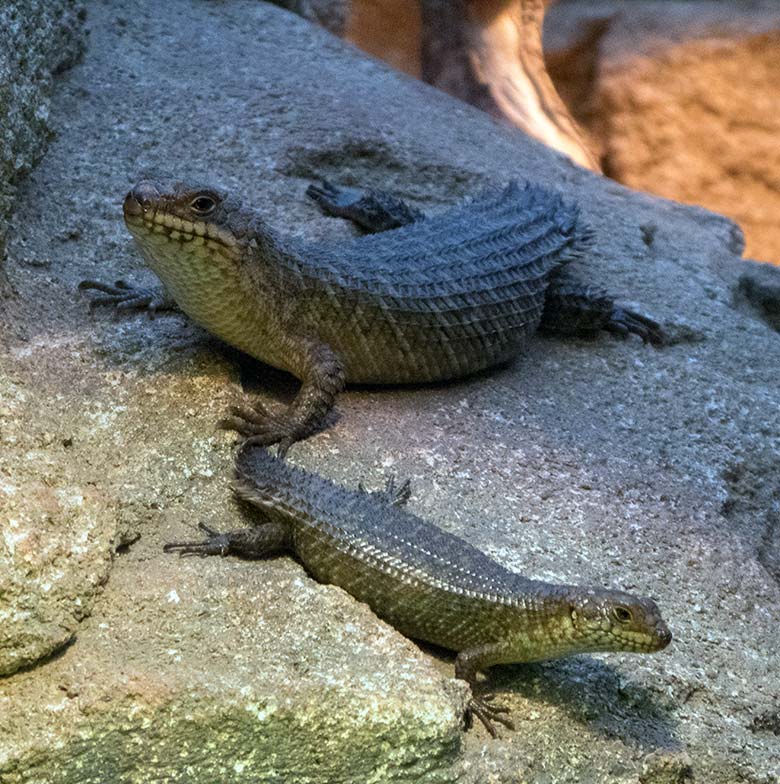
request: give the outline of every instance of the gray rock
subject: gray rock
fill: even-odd
[[[0,504],[18,504],[12,515],[0,515],[3,566],[28,593],[0,591],[2,612],[18,624],[3,638],[3,654],[24,648],[25,618],[54,617],[56,606],[80,604],[84,618],[59,656],[0,680],[0,780],[14,784],[111,781],[264,782],[653,782],[698,780],[716,784],[777,781],[780,588],[773,566],[780,453],[780,339],[758,312],[738,300],[740,231],[719,215],[638,194],[581,170],[522,134],[498,127],[482,114],[362,57],[313,25],[257,1],[139,0],[131,16],[114,0],[90,4],[93,42],[85,63],[68,74],[52,109],[58,136],[21,193],[7,262],[18,294],[3,304]],[[147,275],[121,223],[121,197],[143,167],[214,177],[248,195],[278,228],[311,238],[350,236],[351,227],[323,216],[303,196],[308,178],[318,176],[390,188],[433,211],[487,182],[515,176],[546,182],[580,203],[598,238],[590,274],[672,325],[677,342],[662,350],[624,342],[535,339],[512,366],[452,385],[345,393],[336,426],[291,450],[292,461],[344,483],[379,486],[388,471],[413,479],[415,511],[483,548],[511,568],[539,578],[619,587],[655,596],[670,621],[676,641],[656,657],[602,656],[496,669],[490,679],[510,708],[519,731],[492,742],[480,729],[459,733],[464,692],[452,678],[451,657],[411,644],[338,589],[313,583],[292,560],[178,559],[161,554],[162,543],[189,535],[196,521],[228,529],[246,522],[228,491],[234,439],[214,428],[243,378],[273,401],[291,394],[293,382],[232,355],[182,317],[91,315],[74,287],[84,277],[145,279]],[[54,499],[44,520],[30,486],[37,480]],[[21,531],[7,520],[22,520],[28,543],[9,550]],[[46,571],[71,587],[54,597]]]
[[[31,171],[43,154],[53,132],[49,120],[49,104],[53,75],[60,73],[78,61],[84,50],[84,8],[78,0],[5,0],[0,5],[0,264],[4,255],[5,238],[8,218],[15,206],[15,185],[23,176]]]
[[[41,462],[29,462],[26,471],[18,463],[11,472],[13,479],[0,486],[0,507],[5,546],[0,551],[0,676],[28,665],[70,641],[89,604],[89,600],[106,576],[110,559],[105,530],[96,531],[93,513],[99,501],[94,494],[70,480],[66,465],[53,482],[52,460],[40,453]],[[73,65],[84,52],[83,6],[73,0],[17,0],[0,4],[0,266],[4,257],[8,218],[17,206],[16,187],[21,178],[30,172],[44,152],[53,132],[48,113],[53,76]],[[16,432],[26,426],[25,418],[17,418],[27,398],[11,368],[0,377],[0,441],[15,444]],[[55,448],[56,435],[42,431],[37,446],[44,450]],[[10,294],[0,269],[0,307]],[[6,347],[10,329],[0,331],[0,346]],[[26,350],[17,346],[7,357],[11,362]],[[3,476],[8,476],[5,455],[2,459]],[[7,326],[0,310],[0,328]],[[62,569],[66,558],[70,568]],[[37,599],[46,594],[45,603]]]

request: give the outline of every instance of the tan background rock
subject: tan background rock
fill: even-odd
[[[553,7],[546,20],[546,42],[554,79],[560,84],[576,84],[576,74],[588,73],[589,52],[579,51],[567,61],[555,56],[558,49],[572,47],[592,20],[609,20],[600,39],[593,42],[597,50],[595,71],[591,73],[590,94],[561,89],[573,112],[600,146],[605,173],[626,185],[687,203],[701,205],[734,218],[746,233],[746,256],[780,263],[780,7],[776,2],[588,2],[575,0]]]
[[[398,2],[398,0],[352,0],[349,6],[348,20],[345,28],[344,37],[368,53],[384,60],[394,67],[417,78],[421,76],[420,50],[421,44],[421,28],[422,22],[419,4],[412,2]]]
[[[706,0],[563,0],[548,9],[545,24],[545,56],[556,87],[600,154],[604,172],[625,185],[676,200],[700,205],[733,217],[746,232],[746,256],[780,264],[780,5],[772,0],[713,2]],[[414,76],[420,77],[420,20],[418,3],[398,3],[388,0],[343,0],[346,18],[345,37],[369,53]]]

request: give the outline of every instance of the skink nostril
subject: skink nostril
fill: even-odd
[[[155,184],[149,181],[141,181],[133,190],[133,194],[137,201],[144,206],[148,206],[152,202],[158,198],[160,194]]]
[[[160,193],[155,183],[151,181],[140,181],[127,195],[124,202],[124,210],[127,215],[139,215],[147,211],[159,197]]]

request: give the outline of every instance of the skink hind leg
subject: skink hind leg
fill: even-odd
[[[387,504],[401,508],[405,506],[411,496],[411,481],[408,479],[398,484],[395,476],[391,475],[387,478],[385,488],[377,491],[367,491],[361,483],[358,484],[358,489],[363,492],[369,493],[380,500],[385,501]]]
[[[625,338],[634,333],[645,342],[658,346],[665,344],[667,338],[661,325],[651,318],[618,305],[609,294],[600,289],[581,282],[569,272],[565,270],[552,278],[545,299],[545,303],[539,329],[544,332],[557,335],[595,335],[604,330]]]
[[[602,328],[625,339],[631,334],[636,334],[645,342],[659,347],[668,341],[661,326],[653,319],[615,304],[612,309],[609,318]]]
[[[122,280],[117,280],[112,285],[93,280],[82,280],[78,286],[79,290],[89,290],[101,292],[104,296],[96,296],[91,299],[89,305],[90,309],[100,306],[113,306],[121,310],[143,310],[152,315],[159,311],[169,311],[178,309],[177,303],[162,288],[133,286]]]
[[[250,406],[233,406],[229,415],[219,423],[221,427],[234,430],[247,437],[245,443],[266,446],[278,444],[278,457],[283,457],[292,444],[309,436],[320,427],[334,404],[336,396],[344,388],[345,378],[342,362],[328,346],[311,341],[303,341],[297,348],[299,356],[297,375],[302,378],[302,386],[293,403],[285,410],[273,412],[260,403]]]
[[[386,486],[382,493],[390,504],[394,506],[401,507],[405,506],[412,494],[411,485],[411,481],[407,479],[397,484],[395,476],[391,475],[386,479]]]
[[[349,219],[365,230],[373,233],[397,228],[425,218],[423,213],[400,199],[384,191],[366,190],[337,186],[323,179],[320,183],[312,183],[307,190],[307,195],[319,204],[321,208],[326,214]]]

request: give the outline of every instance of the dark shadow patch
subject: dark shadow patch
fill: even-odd
[[[739,277],[734,295],[734,306],[741,310],[759,318],[769,325],[774,331],[780,332],[780,269],[769,264],[744,261],[745,269]]]
[[[775,499],[771,509],[767,511],[766,520],[766,526],[758,550],[757,556],[759,561],[780,587],[780,505]]]
[[[601,733],[604,737],[618,739],[627,745],[648,751],[657,749],[683,750],[683,746],[676,735],[677,722],[673,715],[676,704],[639,684],[622,678],[614,667],[597,659],[581,656],[539,664],[508,665],[492,668],[491,681],[497,690],[513,692],[531,700],[536,700],[559,707],[575,722]]]
[[[751,460],[742,460],[731,464],[722,474],[729,494],[720,511],[734,526],[755,552],[758,560],[780,587],[780,456],[766,450],[751,456]]]
[[[462,197],[480,190],[490,182],[484,175],[431,159],[430,155],[421,153],[417,156],[403,157],[384,139],[353,139],[333,143],[323,148],[293,147],[288,149],[284,159],[277,168],[284,175],[310,182],[326,179],[341,185],[387,191],[422,208],[434,204],[450,204]]]
[[[776,708],[765,712],[755,716],[750,726],[751,731],[756,733],[761,732],[768,732],[780,737],[780,702]]]
[[[543,702],[560,708],[574,721],[609,738],[614,738],[646,752],[661,749],[668,751],[681,751],[685,748],[676,735],[678,721],[672,716],[678,705],[640,685],[624,678],[609,664],[587,656],[574,656],[552,662],[494,666],[486,672],[486,679],[477,686],[476,692],[495,693],[499,704],[503,693],[521,695],[530,701]],[[453,652],[415,639],[422,651],[442,661],[454,661]]]
[[[450,379],[421,382],[400,382],[389,384],[351,383],[348,380],[346,390],[352,392],[372,392],[376,393],[401,391],[410,392],[430,390],[449,390],[467,387],[476,382],[496,380],[503,372],[509,372],[523,357],[523,349],[518,349],[517,356],[509,358],[477,371]]]
[[[32,671],[45,666],[62,658],[77,638],[75,630],[69,638],[53,651],[43,656],[20,667],[12,672],[0,676],[0,683],[4,678]]]
[[[261,393],[267,394],[280,401],[289,404],[295,398],[301,383],[291,374],[266,364],[243,352],[215,339],[213,343],[214,350],[238,368],[239,382],[243,391],[253,395]]]
[[[119,556],[124,555],[130,552],[131,547],[141,539],[141,534],[137,532],[125,532],[120,535],[120,539],[114,549],[115,554]]]

